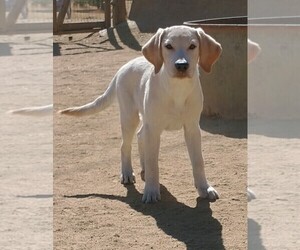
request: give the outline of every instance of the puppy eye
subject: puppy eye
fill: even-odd
[[[196,47],[197,46],[193,44],[192,43],[189,47],[190,50],[194,50]]]
[[[173,48],[171,44],[167,44],[165,47],[169,50],[172,50]]]

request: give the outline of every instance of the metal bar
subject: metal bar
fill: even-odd
[[[58,33],[62,34],[63,33],[67,33],[86,32],[91,32],[105,28],[105,23],[104,21],[100,22],[96,22],[80,23],[66,23],[62,25],[58,32]]]

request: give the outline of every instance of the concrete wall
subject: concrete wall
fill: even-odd
[[[258,43],[262,49],[260,54],[254,62],[249,65],[248,84],[248,104],[249,114],[253,117],[272,119],[300,119],[300,57],[300,25],[283,25],[255,26],[249,26],[249,38]]]
[[[215,116],[230,119],[247,119],[247,37],[247,27],[244,25],[232,25],[230,26],[202,26],[206,33],[212,36],[222,45],[223,51],[219,61],[215,64],[211,73],[207,74],[201,71],[201,75],[200,77],[204,95],[204,105],[203,114],[209,116]]]
[[[202,19],[222,17],[247,15],[247,0],[176,0],[133,0],[132,6],[129,15],[129,19],[135,21],[142,32],[155,32],[159,27],[163,28],[168,26],[181,24],[186,21],[197,20]]]

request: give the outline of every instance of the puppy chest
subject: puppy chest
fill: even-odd
[[[170,122],[166,125],[165,130],[170,131],[176,130],[180,130],[183,126],[183,123],[181,121],[175,120],[171,122]]]
[[[184,111],[182,110],[174,109],[170,111],[166,113],[165,114],[164,116],[165,130],[171,131],[169,130],[178,130],[182,128],[183,127],[184,119]]]

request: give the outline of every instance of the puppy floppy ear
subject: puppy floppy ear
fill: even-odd
[[[162,36],[164,32],[164,29],[159,28],[155,35],[142,47],[142,52],[144,56],[148,61],[154,65],[155,69],[155,74],[157,74],[160,70],[162,66],[163,62],[163,59],[161,51],[161,46]]]
[[[258,44],[254,42],[249,39],[248,40],[248,63],[252,62],[257,56],[261,51],[261,49],[259,45],[260,44]]]
[[[210,73],[213,65],[217,60],[221,54],[222,53],[222,49],[221,45],[217,42],[210,36],[205,33],[201,28],[198,28],[197,31],[200,43],[199,54],[199,64],[205,72]]]

